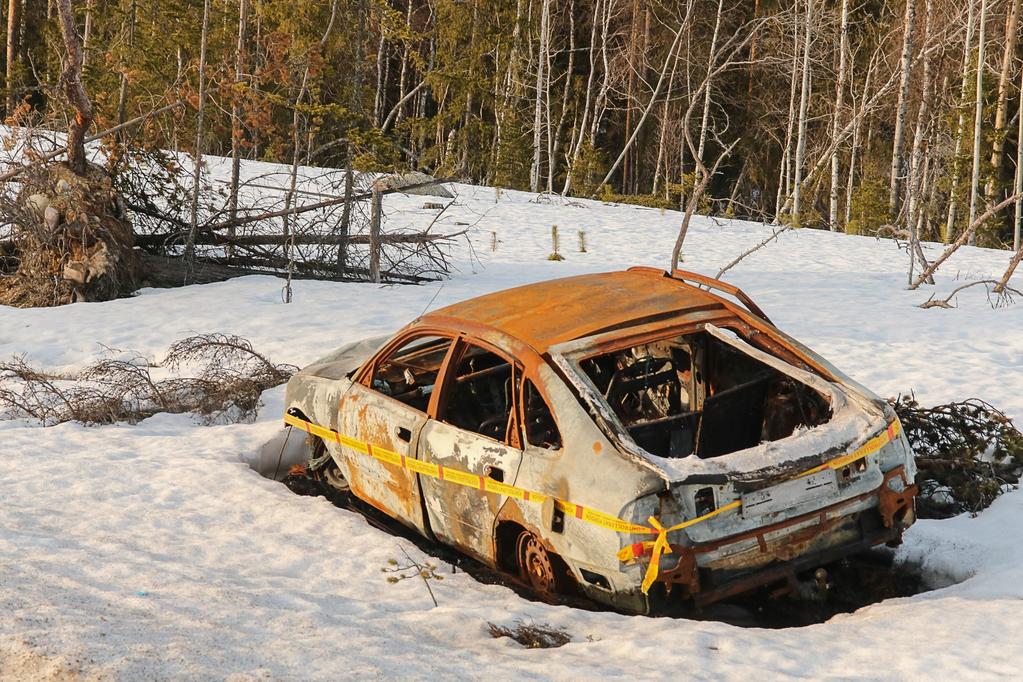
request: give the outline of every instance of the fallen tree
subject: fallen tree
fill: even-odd
[[[920,490],[917,500],[917,514],[922,518],[946,518],[965,512],[976,513],[987,507],[1001,494],[1018,483],[1023,467],[1023,435],[1008,416],[985,401],[976,398],[923,408],[911,395],[889,400],[898,415],[915,454],[918,468],[917,481]]]
[[[122,201],[109,174],[103,168],[87,162],[85,152],[85,135],[93,120],[92,105],[82,83],[83,54],[82,41],[75,26],[70,0],[58,0],[57,7],[65,48],[61,78],[61,90],[72,112],[64,151],[67,155],[66,162],[19,167],[7,173],[10,178],[16,169],[21,181],[17,192],[5,192],[0,202],[0,211],[12,229],[12,239],[0,249],[5,254],[0,264],[0,304],[23,307],[50,306],[79,301],[99,301],[111,299],[135,291],[139,261],[134,249],[134,234]]]
[[[134,423],[159,413],[194,413],[207,423],[249,421],[255,416],[263,391],[286,382],[298,368],[290,365],[276,364],[254,349],[246,339],[232,335],[213,333],[192,336],[173,343],[162,361],[155,363],[132,352],[101,360],[78,372],[53,374],[32,367],[19,357],[0,362],[0,418],[30,419],[44,425],[73,421],[89,425],[123,422]],[[172,376],[157,379],[152,371],[155,367],[165,370]]]

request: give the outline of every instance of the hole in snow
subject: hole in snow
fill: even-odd
[[[918,565],[895,562],[893,552],[885,548],[876,548],[800,574],[795,582],[777,584],[696,610],[685,604],[672,605],[657,616],[719,621],[746,627],[777,628],[799,627],[824,622],[841,613],[848,613],[888,599],[913,596],[949,584],[947,580],[934,585],[933,575],[925,579]],[[252,468],[265,477],[281,481],[295,494],[311,496],[323,496],[339,507],[359,512],[373,526],[414,543],[426,554],[465,572],[481,583],[505,585],[525,599],[559,604],[592,611],[609,609],[577,595],[558,595],[541,598],[529,590],[518,578],[469,558],[451,547],[430,541],[351,496],[343,479],[330,462],[313,476],[306,467],[310,455],[304,434],[294,430],[286,442],[283,432],[265,445],[249,463]],[[322,453],[312,452],[313,459]]]

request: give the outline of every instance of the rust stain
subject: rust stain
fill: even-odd
[[[527,344],[540,353],[555,344],[589,335],[650,316],[660,316],[673,311],[684,317],[687,311],[700,306],[724,304],[724,300],[696,287],[685,284],[662,273],[639,270],[632,270],[571,277],[523,286],[482,296],[437,310],[421,318],[423,324],[443,324],[444,320],[475,323],[500,331]]]
[[[403,513],[406,517],[415,518],[415,508],[418,504],[414,483],[414,474],[398,466],[377,460],[373,460],[370,466],[378,466],[383,475],[380,482],[402,509],[393,511]],[[360,411],[360,420],[365,437],[364,439],[375,447],[381,447],[394,451],[399,451],[387,425],[381,419],[364,419],[365,404]]]
[[[918,492],[918,488],[915,484],[911,486],[906,478],[904,466],[899,466],[886,473],[878,493],[879,501],[879,508],[885,528],[891,528],[898,521],[904,520],[907,513],[911,513],[913,508],[913,501]],[[897,476],[902,479],[903,488],[902,492],[897,492],[890,487],[890,482]]]
[[[595,441],[592,446],[594,454],[599,456],[600,455],[602,450],[602,446],[600,442],[599,441]]]

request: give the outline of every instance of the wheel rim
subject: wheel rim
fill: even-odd
[[[546,549],[535,536],[525,531],[519,538],[519,566],[521,574],[534,590],[541,593],[553,593],[555,588],[555,575],[550,556]]]

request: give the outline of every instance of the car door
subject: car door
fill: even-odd
[[[508,484],[514,484],[522,457],[517,419],[516,403],[521,370],[509,357],[495,348],[476,342],[461,340],[452,354],[436,407],[436,419],[430,419],[422,430],[419,445],[419,459],[480,477],[481,488],[485,477]],[[437,538],[486,561],[494,561],[493,531],[498,512],[507,497],[476,488],[423,476],[421,481],[432,532]]]
[[[426,534],[427,528],[422,506],[418,475],[399,464],[382,461],[371,456],[373,448],[382,448],[404,457],[414,458],[435,385],[453,342],[450,337],[419,333],[413,334],[388,345],[339,402],[339,432],[359,442],[356,446],[341,444],[341,452],[347,466],[346,478],[355,496],[383,512]]]

